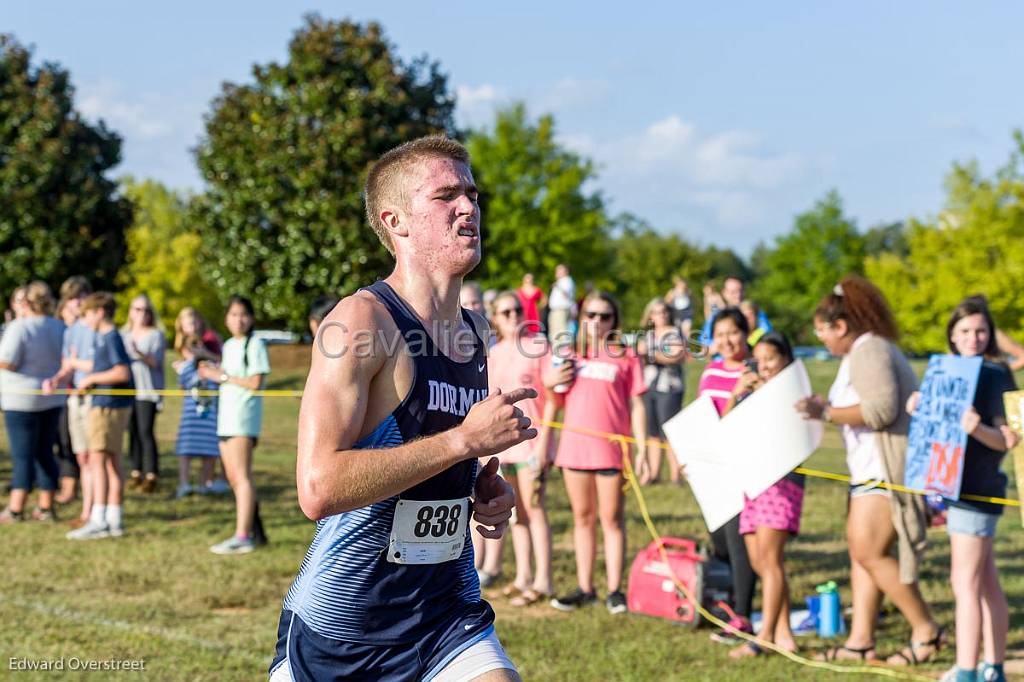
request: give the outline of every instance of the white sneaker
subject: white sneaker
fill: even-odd
[[[251,538],[240,538],[235,535],[228,539],[210,547],[211,552],[219,555],[240,554],[251,553],[256,547],[255,541]]]
[[[111,533],[109,526],[105,523],[97,523],[91,520],[79,528],[71,531],[66,534],[66,539],[79,540],[88,540],[105,538],[110,537]]]
[[[123,526],[110,526],[108,531],[109,537],[121,537],[124,535],[124,531]]]

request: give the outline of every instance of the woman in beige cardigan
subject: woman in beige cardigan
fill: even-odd
[[[846,448],[851,481],[847,525],[853,607],[852,625],[845,644],[826,650],[824,659],[876,660],[874,631],[883,594],[890,598],[911,625],[910,645],[888,659],[891,664],[916,664],[934,659],[946,636],[934,620],[917,587],[919,561],[925,546],[926,510],[923,497],[886,490],[878,485],[879,480],[902,485],[910,419],[903,408],[916,386],[916,377],[904,356],[894,345],[898,332],[890,309],[882,293],[863,277],[848,276],[819,304],[814,317],[815,333],[831,354],[844,358],[827,400],[816,395],[796,405],[806,417],[839,425]],[[895,543],[898,559],[890,554]]]

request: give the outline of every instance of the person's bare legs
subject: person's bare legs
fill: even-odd
[[[761,638],[774,642],[782,648],[792,651],[796,649],[796,643],[790,625],[790,616],[788,606],[788,585],[784,568],[784,548],[789,536],[788,532],[766,527],[760,525],[753,536],[756,545],[757,565],[755,569],[762,581],[762,623]],[[748,535],[745,539],[752,537]]]
[[[515,564],[515,576],[512,585],[521,591],[525,591],[531,588],[533,580],[532,565],[532,544],[530,534],[529,517],[523,506],[524,494],[519,483],[518,473],[507,478],[513,490],[516,502],[511,531]]]
[[[107,461],[110,457],[109,453],[102,452],[91,452],[89,458],[92,476],[93,496],[94,504],[101,504],[105,505],[108,498],[109,490],[108,468]]]
[[[646,452],[646,457],[648,465],[646,476],[639,480],[640,484],[644,485],[655,482],[659,480],[662,460],[662,442],[657,438],[653,437],[649,437],[647,441]]]
[[[504,548],[504,537],[496,539],[486,538],[484,542],[485,549],[484,553],[483,572],[496,576],[501,574],[503,552]]]
[[[8,507],[12,512],[19,513],[23,512],[27,500],[28,492],[26,489],[12,488],[9,495]]]
[[[891,519],[891,504],[888,496],[872,494],[851,498],[847,529],[850,556],[866,570],[871,580],[897,607],[911,626],[911,640],[915,642],[928,642],[938,634],[939,629],[920,593],[917,583],[905,584],[900,581],[898,560],[888,553],[896,538],[896,532]],[[877,619],[877,611],[870,616]]]
[[[564,469],[564,478],[573,514],[574,528],[574,543],[578,585],[586,593],[594,592],[593,577],[596,554],[597,489],[595,481],[597,475],[591,472],[584,472]]]
[[[549,595],[553,592],[551,561],[551,533],[545,506],[546,491],[542,482],[539,494],[535,500],[533,491],[541,472],[529,467],[523,467],[516,475],[517,491],[517,515],[520,508],[527,520],[534,564],[532,589],[540,595]]]
[[[667,453],[670,482],[676,485],[680,483],[680,471],[676,454],[672,447],[666,441],[665,445]]]
[[[94,497],[93,476],[89,453],[83,452],[81,453],[74,453],[79,465],[80,477],[80,483],[82,498],[82,510],[80,517],[82,521],[88,521],[90,515]]]
[[[192,458],[187,456],[181,456],[178,458],[179,462],[179,487],[185,485],[191,485],[190,476],[190,466]]]
[[[873,648],[875,644],[875,630],[883,596],[882,592],[873,581],[869,572],[851,556],[852,619],[849,634],[844,645],[851,649],[860,650]]]
[[[106,505],[121,505],[123,500],[123,484],[121,472],[121,462],[122,456],[119,454],[106,453],[104,459],[106,478],[107,476],[107,488]]]
[[[476,530],[475,525],[471,524],[471,536],[474,552],[474,566],[477,571],[495,576],[500,575],[504,541],[504,536],[496,540],[485,538]],[[487,463],[480,460],[480,468]]]
[[[1009,617],[1008,603],[1000,583],[997,569],[995,563],[994,542],[993,538],[988,538],[986,557],[982,575],[982,628],[984,656],[985,662],[992,664],[1003,663],[1005,659]]]
[[[620,590],[625,559],[626,541],[624,518],[623,478],[621,474],[614,476],[601,475],[595,476],[599,516],[603,535],[608,593]]]
[[[485,538],[471,525],[471,539],[474,551],[474,567],[477,571],[481,571],[484,565],[486,548],[485,543]]]
[[[235,534],[239,537],[250,537],[252,533],[255,505],[255,492],[251,477],[253,442],[250,437],[236,436],[221,442],[221,457],[227,479],[236,497],[236,525]]]
[[[74,500],[76,495],[77,489],[78,479],[68,476],[60,477],[60,492],[57,496],[58,503],[63,504],[68,504]]]
[[[972,670],[976,667],[979,647],[982,639],[982,574],[985,562],[986,546],[986,538],[962,534],[950,533],[951,565],[950,581],[955,599],[956,658],[957,666],[965,670]]]
[[[215,476],[214,472],[216,462],[214,457],[201,457],[201,478],[200,482],[203,487],[209,486],[213,481]]]

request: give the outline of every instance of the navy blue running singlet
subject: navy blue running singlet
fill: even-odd
[[[395,511],[399,500],[431,501],[471,497],[479,464],[474,460],[463,461],[395,497],[318,521],[314,538],[284,602],[284,611],[294,613],[306,627],[323,637],[366,645],[387,646],[418,641],[455,618],[472,620],[474,632],[492,625],[495,614],[481,597],[467,522],[463,550],[456,559],[439,563],[414,565],[389,562],[387,556]],[[411,308],[382,280],[366,288],[386,306],[404,339],[415,366],[413,387],[398,407],[353,448],[377,449],[398,446],[411,440],[449,430],[462,422],[472,404],[486,397],[488,391],[485,346],[465,310],[462,317],[473,330],[474,354],[469,362],[455,362],[440,352]]]

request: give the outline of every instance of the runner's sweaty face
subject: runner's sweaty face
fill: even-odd
[[[481,257],[480,238],[480,214],[477,189],[468,164],[445,158],[428,158],[419,164],[416,170],[411,172],[407,187],[408,242],[416,256],[432,268],[451,275],[465,275],[479,263]]]

